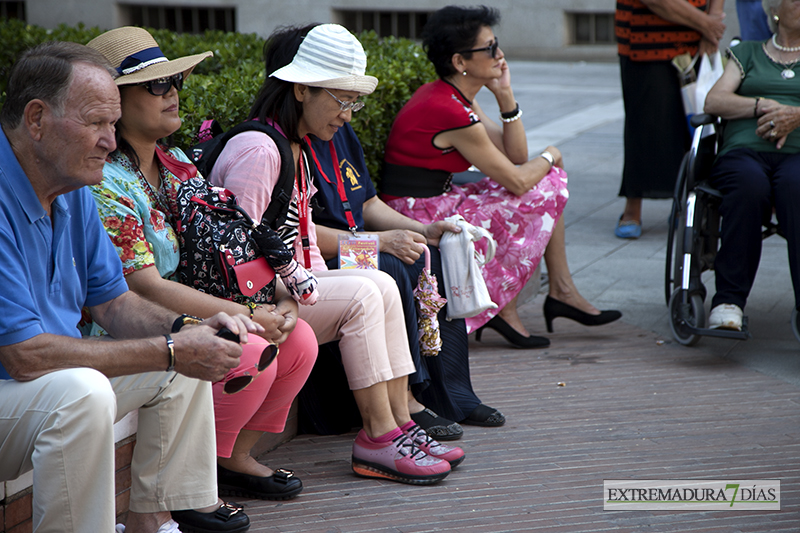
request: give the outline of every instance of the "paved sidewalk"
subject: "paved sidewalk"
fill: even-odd
[[[797,532],[800,519],[800,400],[795,386],[720,358],[702,348],[690,350],[625,322],[591,329],[560,319],[555,321],[551,348],[544,350],[514,350],[492,332],[485,333],[483,343],[471,343],[473,382],[483,401],[502,410],[509,420],[504,428],[465,427],[465,436],[459,443],[467,453],[466,461],[437,486],[419,487],[355,477],[350,470],[350,452],[355,433],[338,436],[300,436],[262,458],[269,466],[293,468],[307,487],[297,499],[279,503],[242,499],[254,524],[250,532],[570,532],[692,531],[697,532]],[[687,512],[603,510],[603,479],[781,479],[782,510],[778,512],[730,511]],[[542,324],[541,297],[524,309],[528,323]]]
[[[562,149],[570,179],[570,201],[566,211],[568,258],[579,290],[600,308],[618,308],[625,314],[619,323],[590,329],[558,318],[549,350],[514,350],[491,331],[485,334],[483,343],[470,343],[474,387],[484,402],[502,410],[510,422],[501,429],[465,427],[466,461],[439,486],[417,487],[357,478],[349,470],[350,449],[355,433],[336,437],[300,436],[261,459],[272,467],[294,468],[307,487],[298,499],[280,503],[244,500],[254,524],[251,531],[311,532],[534,531],[720,531],[776,532],[800,530],[800,349],[788,321],[794,301],[783,239],[774,236],[766,242],[756,286],[746,310],[754,339],[743,342],[706,338],[690,349],[679,345],[671,339],[664,296],[664,262],[670,201],[644,201],[644,236],[633,242],[614,238],[613,228],[625,202],[617,196],[622,164],[622,105],[616,64],[510,62],[515,93],[523,111],[532,155],[549,143]],[[782,510],[778,512],[715,511],[711,512],[603,512],[603,479],[688,479],[781,479]],[[529,330],[545,335],[541,295],[520,309]],[[490,94],[477,97],[486,111],[495,109]],[[713,274],[709,274],[708,291],[713,294]]]

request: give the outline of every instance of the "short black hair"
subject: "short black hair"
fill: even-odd
[[[275,71],[291,63],[306,35],[320,23],[313,23],[303,26],[286,26],[276,29],[267,40],[264,45],[265,79],[252,106],[248,119],[257,119],[263,122],[269,118],[276,122],[290,141],[301,143],[298,130],[299,120],[302,115],[302,104],[294,97],[294,83],[284,81],[269,75]],[[321,89],[311,88],[317,91]]]
[[[15,129],[20,123],[26,106],[31,100],[39,99],[51,106],[58,115],[63,115],[65,103],[73,76],[73,66],[77,63],[86,63],[105,70],[114,78],[118,74],[106,58],[99,52],[78,43],[59,41],[47,41],[23,52],[11,72],[7,86],[6,99],[0,112],[0,124],[7,129]]]
[[[444,78],[457,73],[452,64],[452,56],[457,53],[474,48],[475,42],[482,28],[487,26],[492,27],[500,23],[500,12],[496,9],[485,6],[469,7],[455,6],[451,5],[438,10],[430,16],[421,34],[423,46],[439,77]],[[471,53],[465,53],[464,58],[471,59]]]

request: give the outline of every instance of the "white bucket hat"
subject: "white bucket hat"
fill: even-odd
[[[155,40],[146,29],[137,27],[127,26],[110,30],[91,40],[87,45],[103,54],[110,62],[120,75],[115,80],[117,85],[130,85],[170,77],[179,73],[184,73],[184,77],[188,76],[197,64],[208,57],[213,56],[211,51],[176,59],[171,61],[166,58]]]
[[[310,30],[300,45],[298,50],[291,63],[273,72],[270,76],[292,83],[298,83],[310,86],[353,91],[363,94],[371,94],[379,83],[377,78],[365,75],[366,55],[360,42],[345,28],[336,24],[322,24]]]

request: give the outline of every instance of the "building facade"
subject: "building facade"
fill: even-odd
[[[405,0],[400,3],[389,0],[1,0],[0,7],[11,13],[22,12],[27,22],[45,27],[54,27],[59,24],[97,26],[105,29],[126,25],[139,25],[185,32],[200,32],[211,28],[268,36],[276,27],[313,22],[337,22],[356,32],[365,29],[374,29],[380,36],[393,35],[416,38],[430,12],[454,2],[450,0]],[[577,60],[616,60],[613,21],[615,0],[494,0],[487,3],[501,10],[502,24],[495,30],[508,57],[524,59]],[[726,7],[728,25],[727,40],[738,31],[733,0],[728,0]],[[463,2],[470,5],[479,2]]]

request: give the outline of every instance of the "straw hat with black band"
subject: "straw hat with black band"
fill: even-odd
[[[102,34],[89,42],[87,46],[96,50],[103,54],[117,70],[119,75],[115,80],[117,85],[131,85],[173,76],[182,72],[185,78],[190,74],[194,67],[206,58],[214,55],[211,51],[172,60],[166,58],[153,37],[143,28],[127,26],[111,30]]]

